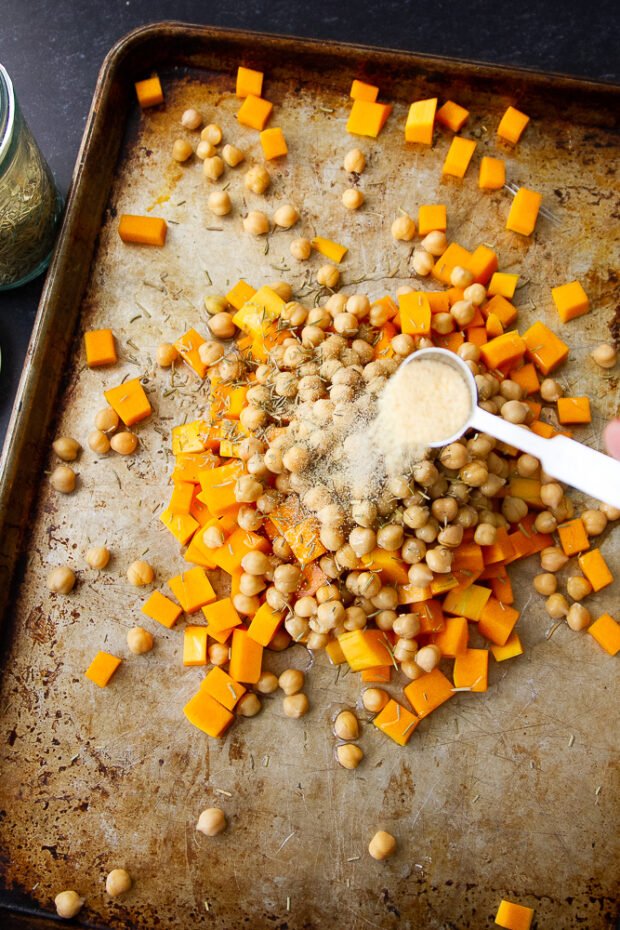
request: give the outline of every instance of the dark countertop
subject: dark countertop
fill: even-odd
[[[528,0],[509,6],[506,2],[437,0],[424,4],[410,0],[383,0],[375,5],[363,0],[316,0],[311,5],[290,0],[229,0],[221,5],[209,0],[109,0],[2,0],[0,19],[0,60],[11,75],[23,112],[56,177],[63,195],[67,192],[100,66],[107,52],[120,37],[142,24],[169,19],[227,27],[353,42],[577,75],[592,79],[616,82],[620,81],[620,56],[617,6],[614,0],[547,2]],[[0,293],[0,347],[3,355],[0,376],[0,439],[4,438],[43,284],[42,278],[17,290]]]

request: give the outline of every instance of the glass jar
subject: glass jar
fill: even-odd
[[[51,172],[22,116],[13,88],[12,82],[5,69],[0,64],[0,291],[16,287],[31,280],[43,272],[49,263],[58,227],[63,204]]]

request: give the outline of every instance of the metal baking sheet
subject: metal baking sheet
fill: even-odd
[[[334,763],[333,713],[359,702],[360,683],[299,646],[266,662],[275,672],[290,664],[306,669],[311,712],[301,722],[285,719],[278,696],[268,697],[258,718],[237,721],[222,741],[212,741],[186,723],[182,709],[204,673],[181,664],[182,630],[151,626],[157,645],[146,657],[128,654],[125,632],[139,621],[145,592],[126,583],[127,564],[142,555],[155,567],[157,587],[186,567],[177,545],[156,518],[169,496],[171,426],[200,414],[205,390],[188,370],[177,374],[175,393],[153,359],[158,342],[178,337],[190,324],[205,333],[204,295],[225,291],[241,277],[256,286],[283,278],[312,302],[317,259],[295,264],[287,247],[294,235],[330,235],[350,248],[341,270],[344,291],[379,297],[410,281],[408,245],[393,242],[388,228],[401,207],[416,216],[420,203],[447,203],[449,236],[469,248],[485,241],[498,251],[502,270],[520,272],[519,327],[539,318],[559,330],[549,287],[578,277],[591,298],[593,312],[561,329],[572,355],[558,377],[568,391],[593,397],[594,422],[574,435],[600,449],[602,424],[618,410],[617,374],[593,369],[587,352],[610,335],[617,301],[618,250],[609,227],[620,200],[615,176],[617,89],[568,79],[374,50],[165,24],[138,30],[114,48],[103,67],[76,172],[63,232],[49,276],[3,462],[2,543],[4,630],[0,780],[2,900],[13,926],[29,926],[33,915],[52,911],[56,892],[73,886],[88,899],[81,917],[89,925],[115,927],[277,927],[297,930],[335,926],[443,930],[490,927],[501,896],[535,907],[537,928],[612,927],[618,889],[616,677],[614,661],[583,636],[553,625],[531,587],[538,560],[521,563],[512,571],[525,655],[491,668],[487,695],[460,694],[421,725],[405,750],[381,736],[361,712],[364,763],[352,774]],[[479,195],[473,165],[464,182],[440,178],[450,136],[440,130],[431,149],[404,145],[402,127],[410,101],[432,95],[456,100],[472,112],[464,134],[478,140],[477,153],[505,157],[509,181],[541,191],[546,212],[530,242],[504,230],[508,192]],[[214,220],[205,207],[209,186],[197,161],[181,167],[169,157],[181,113],[193,105],[246,152],[246,162],[225,175],[234,208],[230,216]],[[274,180],[265,198],[248,194],[241,181],[247,163],[263,162],[257,133],[237,125],[234,77],[238,63],[266,69],[266,91],[289,145],[289,157],[270,166]],[[137,427],[141,451],[130,460],[90,453],[86,441],[105,390],[126,376],[142,375],[155,413]],[[377,142],[345,134],[352,77],[376,81],[395,109]],[[170,222],[166,249],[126,248],[115,233],[118,213],[149,211]],[[63,498],[51,492],[44,473],[52,467],[51,439],[62,434],[76,436],[85,448],[77,462],[78,490]],[[302,214],[300,225],[259,240],[243,236],[240,217],[248,210],[293,201]],[[114,330],[121,359],[112,369],[88,370],[83,361],[82,332],[108,325]],[[355,144],[368,154],[368,166],[360,180],[367,204],[344,217],[342,155]],[[516,150],[498,144],[493,128],[509,102],[532,115],[526,136]],[[107,690],[96,689],[82,674],[100,647],[126,659]],[[162,76],[166,105],[140,114],[133,100],[133,81],[155,70]],[[229,817],[229,831],[213,841],[195,833],[196,816],[207,806],[223,806]],[[66,598],[49,596],[44,580],[52,566],[67,563],[78,572],[78,585]],[[378,827],[395,834],[399,852],[383,864],[369,859],[366,845]],[[108,870],[126,866],[136,881],[128,896],[112,902],[103,889]],[[92,573],[82,558],[89,545],[104,542],[113,553],[108,571]],[[587,601],[594,617],[619,602],[619,581]],[[618,564],[618,534],[607,530],[600,545],[610,564]]]

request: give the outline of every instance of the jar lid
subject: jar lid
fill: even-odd
[[[15,118],[15,96],[12,82],[5,68],[0,63],[0,165],[11,144],[13,134]]]

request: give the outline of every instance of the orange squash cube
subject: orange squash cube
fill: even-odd
[[[448,100],[439,108],[436,114],[436,122],[450,129],[454,132],[459,132],[467,120],[469,115],[469,111],[455,102]]]
[[[199,353],[200,346],[204,344],[205,340],[199,335],[195,329],[191,328],[173,344],[187,365],[201,378],[205,377],[208,367],[202,360]]]
[[[260,141],[266,159],[270,160],[279,157],[286,155],[289,151],[281,128],[277,127],[273,127],[262,131],[260,135]]]
[[[616,655],[620,649],[620,626],[607,612],[598,618],[586,631],[612,656]]]
[[[431,273],[434,278],[449,286],[451,283],[451,274],[454,268],[458,266],[466,268],[470,268],[470,262],[473,254],[455,242],[451,242],[440,258],[438,258],[433,268]]]
[[[526,341],[515,332],[511,331],[498,336],[494,338],[481,347],[481,357],[489,370],[494,370],[499,368],[500,366],[512,364],[521,359],[525,353],[526,347]]]
[[[468,688],[473,692],[485,692],[488,688],[488,665],[489,651],[485,649],[474,649],[468,648],[464,653],[457,655],[454,662],[453,677],[455,688]]]
[[[509,605],[504,604],[491,596],[481,611],[478,623],[478,632],[497,645],[505,645],[521,613]]]
[[[425,674],[405,687],[404,693],[418,717],[422,718],[426,716],[443,703],[453,697],[454,692],[451,681],[436,667],[429,673]]]
[[[399,296],[399,314],[401,331],[408,334],[429,336],[431,327],[431,310],[429,302],[423,292],[412,292]]]
[[[350,97],[355,100],[359,100],[369,102],[376,102],[379,91],[378,87],[364,82],[354,78],[350,92]]]
[[[348,133],[376,138],[383,127],[392,109],[391,105],[356,99],[353,103],[346,127]]]
[[[228,728],[234,720],[234,716],[202,687],[184,707],[185,717],[195,726],[213,738],[220,738]]]
[[[232,631],[233,628],[241,624],[241,618],[236,610],[230,597],[228,597],[211,603],[202,607],[202,611],[208,623],[207,633],[215,638],[215,634],[224,631]]]
[[[478,622],[481,616],[482,610],[491,596],[490,589],[474,584],[465,589],[454,589],[448,592],[443,602],[443,609],[445,613],[462,616],[473,622]]]
[[[591,415],[589,398],[586,396],[578,397],[562,397],[557,400],[557,413],[560,424],[583,424],[591,422]]]
[[[431,642],[438,646],[445,657],[452,658],[464,653],[467,649],[467,645],[469,637],[467,618],[455,616],[456,617],[446,617],[444,623],[444,629],[438,632],[431,634]]]
[[[263,647],[248,635],[247,631],[242,628],[235,628],[232,635],[231,656],[229,667],[230,674],[236,681],[255,684],[259,680],[261,673]]]
[[[552,296],[559,316],[564,323],[581,316],[589,312],[589,300],[580,282],[575,281],[570,283],[552,288]]]
[[[138,377],[134,378],[104,392],[105,397],[108,403],[115,411],[126,426],[130,426],[150,415],[153,411]]]
[[[196,531],[199,527],[198,521],[190,514],[174,514],[167,507],[159,516],[159,518],[164,525],[173,535],[181,545],[186,545]]]
[[[85,676],[98,686],[102,688],[106,686],[117,669],[123,660],[103,651],[99,651],[85,672]]]
[[[333,639],[326,644],[325,651],[331,664],[336,665],[340,665],[346,662],[346,659],[340,645],[336,639]]]
[[[160,247],[164,247],[167,231],[167,222],[162,218],[158,217],[123,214],[120,218],[118,226],[118,233],[122,241],[128,243],[146,244]]]
[[[226,295],[226,299],[236,310],[240,310],[253,296],[256,292],[256,289],[241,279]]]
[[[273,104],[254,94],[248,94],[245,98],[237,114],[238,122],[251,128],[261,131],[264,129],[273,109]]]
[[[503,160],[487,156],[483,156],[480,165],[478,184],[480,189],[493,190],[501,189],[505,183],[505,164]]]
[[[418,215],[418,232],[420,236],[424,236],[434,230],[445,231],[447,227],[447,212],[446,205],[420,205]]]
[[[343,633],[337,637],[338,641],[346,660],[353,671],[358,671],[379,666],[390,664],[391,660],[391,654],[387,639],[381,631],[370,630],[366,631],[360,630],[355,630]],[[378,632],[379,636],[371,635]]]
[[[595,548],[579,556],[578,561],[581,570],[592,585],[594,591],[596,592],[609,585],[613,581],[613,577],[599,549]]]
[[[264,76],[262,72],[241,66],[238,67],[236,82],[236,96],[242,100],[250,95],[260,98],[262,94],[262,89]]]
[[[498,258],[496,252],[487,246],[481,245],[474,250],[467,266],[474,276],[474,283],[479,283],[486,285],[498,267]]]
[[[506,930],[530,930],[534,909],[502,899],[495,918],[495,923]]]
[[[202,666],[207,664],[207,627],[188,625],[184,631],[183,656],[183,666]]]
[[[497,662],[504,661],[510,658],[523,654],[523,648],[519,636],[514,630],[508,638],[505,644],[501,646],[493,643],[489,646],[494,657]]]
[[[389,683],[391,679],[391,673],[393,666],[384,665],[386,666],[378,666],[374,668],[366,669],[362,670],[361,677],[363,683]]]
[[[239,700],[245,694],[247,689],[222,669],[217,666],[211,669],[201,683],[200,688],[209,694],[224,707],[231,712]]]
[[[424,100],[416,101],[410,105],[405,128],[405,141],[431,145],[432,141],[437,102],[437,97]]]
[[[381,712],[374,718],[373,723],[376,727],[400,745],[405,746],[420,720],[406,708],[391,698]]]
[[[90,368],[115,363],[117,359],[114,341],[114,337],[111,329],[107,329],[88,331],[84,333],[84,338],[87,364]]]
[[[477,144],[475,140],[467,139],[456,135],[453,139],[442,168],[443,175],[449,175],[459,178],[463,178],[469,165]]]
[[[348,250],[348,248],[330,240],[320,237],[314,237],[311,241],[312,247],[321,254],[335,263],[339,264]]]
[[[495,272],[490,280],[486,294],[490,297],[498,295],[510,301],[514,295],[519,275],[515,274],[503,273]]]
[[[135,83],[135,88],[139,104],[141,108],[145,108],[156,105],[161,104],[164,99],[160,78],[156,75],[152,77]]]
[[[534,230],[538,214],[542,201],[542,195],[523,187],[516,192],[511,206],[506,224],[507,229],[518,233],[525,236],[531,235]]]
[[[502,138],[514,145],[516,144],[529,121],[530,117],[510,105],[505,112],[497,128],[497,134]]]
[[[266,601],[261,606],[252,619],[248,631],[248,636],[264,647],[268,646],[271,640],[284,621],[285,613],[282,611],[273,610]]]
[[[526,396],[530,394],[535,393],[540,389],[540,382],[533,363],[527,363],[517,369],[513,369],[509,374],[510,379],[517,382],[523,389]]]
[[[588,550],[590,546],[589,538],[582,519],[577,518],[558,525],[557,529],[561,545],[565,555],[570,556]]]
[[[569,347],[541,321],[537,321],[522,335],[526,345],[526,353],[545,377],[559,364],[566,359],[569,353]]]
[[[186,613],[192,613],[204,606],[217,600],[217,597],[203,568],[197,566],[168,580],[168,585]]]

